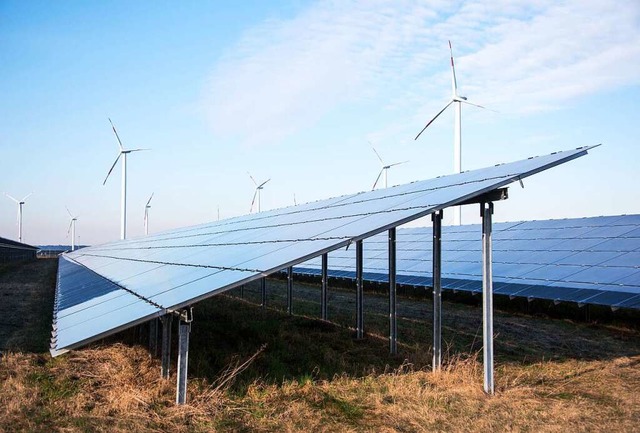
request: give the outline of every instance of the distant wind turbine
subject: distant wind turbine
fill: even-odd
[[[270,179],[268,179],[260,184],[258,184],[248,171],[247,173],[256,187],[253,198],[251,203],[250,212],[251,214],[253,211],[253,207],[255,203],[257,197],[257,211],[260,212],[261,210],[261,191],[266,183],[270,181]]]
[[[148,228],[149,212],[150,207],[151,209],[150,203],[154,195],[154,193],[152,193],[145,206],[144,219],[144,226],[145,236],[148,235]]]
[[[102,185],[104,185],[109,177],[121,156],[122,156],[122,182],[121,205],[121,239],[126,239],[126,199],[127,177],[127,154],[139,151],[148,150],[150,149],[126,149],[124,148],[114,125],[109,117],[109,121],[111,125],[118,142],[119,152],[117,157],[110,169]]]
[[[381,176],[384,174],[384,187],[387,188],[388,186],[388,170],[392,167],[403,164],[410,161],[404,161],[391,164],[386,164],[373,146],[370,142],[369,142],[374,152],[380,161],[382,166],[382,167],[373,185],[372,190],[376,190],[375,189]]]
[[[467,101],[467,97],[458,95],[457,90],[457,84],[451,42],[449,41],[451,65],[452,77],[452,98],[443,109],[438,112],[415,137],[416,141],[420,136],[450,105],[455,103],[454,137],[454,173],[461,173],[461,104],[463,103],[485,109],[487,108]],[[454,208],[454,218],[453,225],[461,225],[461,210],[459,206]]]
[[[18,206],[17,223],[18,221],[18,241],[22,243],[22,233],[23,235],[22,224],[23,206],[25,203],[27,198],[33,194],[33,192],[24,197],[22,200],[18,200],[13,197],[5,192],[5,195],[10,199],[15,202]]]
[[[71,212],[68,207],[66,209],[71,219],[67,233],[67,237],[71,232],[71,250],[73,251],[75,250],[76,228],[76,222],[78,218],[78,216],[74,216]]]

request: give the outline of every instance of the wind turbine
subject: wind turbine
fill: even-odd
[[[404,161],[391,164],[385,164],[381,157],[376,150],[372,144],[372,149],[380,161],[382,165],[382,167],[373,185],[372,190],[375,190],[376,186],[382,175],[384,172],[384,187],[387,188],[388,186],[388,171],[391,167],[403,164],[410,161]]]
[[[451,104],[455,104],[454,131],[454,173],[461,173],[461,104],[463,103],[485,109],[486,107],[469,102],[465,96],[460,96],[457,91],[457,83],[451,43],[449,40],[452,78],[452,97],[445,107],[436,114],[417,135],[415,138],[416,141],[420,136]],[[459,206],[454,207],[454,218],[453,225],[461,225],[461,210]]]
[[[130,153],[150,149],[126,149],[124,148],[117,132],[110,118],[108,118],[118,142],[119,152],[117,157],[110,169],[102,185],[106,184],[106,182],[117,163],[121,156],[122,158],[122,182],[121,205],[121,239],[126,239],[126,196],[127,174],[127,155]]]
[[[258,184],[248,171],[247,173],[256,187],[253,198],[251,203],[250,212],[251,213],[252,213],[254,204],[255,204],[257,197],[257,211],[260,212],[261,210],[261,191],[266,183],[270,181],[270,179],[268,179],[260,184]]]
[[[148,210],[151,208],[150,203],[154,195],[154,193],[152,193],[145,206],[144,219],[144,226],[145,236],[148,235],[148,218],[149,218],[148,214]]]
[[[22,218],[23,212],[22,210],[26,200],[29,196],[33,194],[33,192],[24,197],[22,200],[18,200],[13,197],[7,193],[5,191],[5,195],[10,199],[15,202],[18,206],[18,212],[17,216],[18,224],[18,241],[22,243]]]
[[[71,250],[74,251],[75,249],[76,227],[76,222],[78,218],[78,216],[74,216],[67,207],[67,209],[66,207],[68,213],[71,218],[67,234],[67,237],[71,231]]]

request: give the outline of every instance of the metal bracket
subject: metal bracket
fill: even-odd
[[[484,201],[479,203],[481,204],[480,208],[480,216],[483,217],[484,215],[484,210],[487,204],[488,206],[488,208],[491,215],[493,215],[494,211],[494,205],[492,201],[484,202]]]
[[[471,198],[460,203],[457,203],[456,206],[461,205],[475,204],[478,203],[499,201],[508,199],[508,188],[499,188],[487,192],[478,196]]]
[[[193,320],[193,307],[187,307],[187,308],[179,312],[179,317],[181,321],[187,323],[191,323]]]

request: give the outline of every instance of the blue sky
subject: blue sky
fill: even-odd
[[[448,39],[453,43],[460,93],[498,113],[463,106],[463,169],[472,169],[579,146],[604,143],[585,157],[529,179],[524,190],[512,186],[510,199],[495,208],[498,221],[640,213],[639,171],[640,151],[640,3],[633,1],[501,1],[457,2],[440,1],[124,2],[46,2],[1,0],[0,11],[0,190],[20,198],[33,191],[24,209],[24,241],[32,244],[69,243],[67,206],[78,215],[79,243],[96,244],[119,238],[120,168],[101,186],[118,148],[107,119],[111,116],[126,146],[153,149],[129,156],[129,235],[142,235],[144,204],[152,191],[151,232],[215,220],[218,206],[222,218],[248,213],[254,189],[247,170],[258,180],[272,179],[262,195],[262,209],[293,205],[293,194],[301,202],[370,189],[381,167],[368,142],[388,161],[411,161],[390,171],[390,185],[428,178],[452,172],[453,110],[444,113],[417,142],[412,138],[450,97]],[[16,206],[3,196],[0,200],[0,236],[16,238]],[[478,222],[476,207],[463,209],[463,222]]]

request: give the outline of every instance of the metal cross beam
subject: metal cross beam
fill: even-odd
[[[500,188],[493,190],[460,203],[458,205],[464,205],[482,203],[487,203],[504,200],[508,199],[508,188]]]

